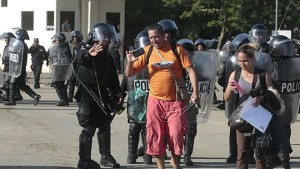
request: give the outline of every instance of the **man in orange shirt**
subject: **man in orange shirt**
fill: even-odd
[[[172,50],[170,42],[166,42],[164,32],[162,26],[158,24],[154,24],[148,27],[148,33],[151,45],[144,47],[145,53],[137,58],[133,57],[132,51],[127,51],[127,59],[128,63],[126,69],[126,75],[129,77],[140,71],[147,66],[149,73],[149,80],[150,90],[147,107],[147,122],[146,126],[147,140],[147,154],[155,156],[158,168],[163,169],[165,168],[165,160],[166,146],[164,142],[165,137],[167,137],[168,145],[172,155],[171,163],[174,169],[180,168],[178,157],[184,152],[182,152],[184,140],[184,135],[187,129],[187,121],[186,114],[183,109],[187,103],[184,101],[176,100],[176,91],[174,78],[168,67],[169,66],[173,71],[176,78],[183,77],[182,73],[182,69],[186,70],[190,78],[194,90],[189,101],[194,103],[197,98],[198,100],[197,79],[195,72],[184,48],[177,44],[176,47],[179,54],[180,58],[176,57]],[[162,58],[159,56],[159,52],[166,61],[167,62],[162,62]],[[148,55],[149,49],[151,49],[153,45],[153,50],[149,56]],[[168,65],[163,65],[163,63],[168,63]]]

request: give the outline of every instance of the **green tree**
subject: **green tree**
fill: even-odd
[[[275,29],[275,0],[254,0],[250,1],[244,0],[167,0],[153,0],[149,1],[145,0],[126,0],[126,26],[125,26],[127,37],[133,38],[146,26],[155,23],[164,18],[169,18],[175,20],[180,32],[180,38],[189,38],[193,40],[199,37],[210,39],[214,37],[219,37],[219,48],[228,39],[240,33],[248,33],[253,25],[259,23],[266,25],[270,32]],[[299,38],[300,32],[300,26],[299,28],[300,18],[298,17],[300,10],[300,1],[290,0],[281,0],[278,4],[278,29],[288,29],[293,31],[293,38]]]

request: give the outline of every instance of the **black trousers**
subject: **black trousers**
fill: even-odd
[[[33,71],[34,79],[35,83],[38,84],[39,84],[40,80],[40,75],[42,71],[42,65],[31,65],[31,70]]]

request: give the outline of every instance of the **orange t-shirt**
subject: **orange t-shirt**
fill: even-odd
[[[145,54],[139,57],[137,61],[133,63],[134,73],[141,71],[145,66],[148,66],[149,75],[149,81],[150,91],[149,95],[155,98],[162,100],[176,100],[176,91],[174,79],[169,69],[167,68],[163,68],[157,67],[152,65],[153,63],[162,62],[161,58],[156,52],[154,48],[149,58],[148,65],[146,65],[146,59],[148,51],[149,51],[150,45],[149,45],[145,47],[144,46]],[[188,67],[192,66],[191,62],[188,57],[187,53],[182,46],[177,44],[176,47],[181,59],[181,63],[178,61],[176,56],[173,52],[169,43],[167,43],[163,48],[157,49],[159,53],[163,56],[166,61],[175,62],[171,66],[176,78],[182,77],[182,71],[181,64],[182,62],[183,69]]]

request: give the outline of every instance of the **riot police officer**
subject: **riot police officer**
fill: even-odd
[[[269,40],[270,39],[269,32],[265,25],[261,24],[256,24],[252,26],[250,32],[249,30],[249,35],[254,37],[256,38],[258,43],[260,46],[258,50],[261,52],[265,53],[269,53],[269,45],[267,43]]]
[[[82,33],[78,30],[75,30],[70,33],[70,45],[72,56],[72,61],[73,71],[71,76],[69,80],[68,81],[68,96],[69,102],[73,102],[74,93],[76,82],[76,78],[75,73],[79,72],[78,71],[78,68],[79,66],[76,58],[77,54],[77,53],[81,48],[81,47],[85,46],[85,43],[83,41],[82,43],[83,37]]]
[[[44,47],[45,46],[43,46],[39,44],[39,40],[38,38],[34,38],[34,40],[33,44],[29,49],[28,53],[31,53],[32,59],[31,57],[32,62],[31,69],[33,71],[35,84],[34,83],[34,88],[40,88],[40,75],[42,71],[43,60],[44,61],[46,61],[46,65],[50,64],[48,62],[48,55]]]
[[[119,50],[121,43],[119,39],[118,38],[117,42],[108,49],[113,58],[113,59],[118,75],[121,71],[121,56],[119,52]]]
[[[41,97],[41,96],[37,94],[27,85],[26,84],[26,75],[27,77],[26,68],[27,62],[28,48],[25,42],[23,41],[28,40],[29,40],[29,36],[26,30],[21,28],[16,31],[16,39],[12,38],[10,40],[9,48],[9,52],[12,57],[9,58],[9,73],[10,77],[9,92],[9,101],[4,105],[16,105],[15,99],[16,87],[17,86],[18,86],[20,90],[24,91],[26,93],[31,97],[34,99],[34,105],[37,105]]]
[[[184,159],[183,163],[187,166],[192,166],[194,162],[190,159],[193,152],[194,145],[194,141],[197,134],[197,122],[206,122],[208,119],[211,111],[214,89],[217,72],[217,65],[216,56],[213,52],[205,51],[195,51],[195,46],[193,41],[185,38],[178,41],[177,43],[183,46],[187,51],[189,57],[192,62],[193,68],[195,69],[198,82],[198,94],[200,99],[193,105],[187,110],[188,125],[187,132],[185,136],[184,153]],[[191,87],[190,78],[187,76],[186,85],[190,93],[192,92]],[[205,87],[199,87],[201,86],[207,86]]]
[[[6,44],[6,45],[3,50],[2,63],[3,64],[4,64],[3,72],[5,76],[3,87],[2,85],[1,88],[4,92],[3,96],[2,101],[8,101],[9,99],[9,84],[10,76],[8,72],[9,70],[9,52],[8,48],[10,40],[10,38],[15,38],[15,36],[10,32],[5,32],[0,36],[0,40],[3,38]],[[17,85],[16,88],[15,99],[16,101],[23,100],[23,98],[20,92],[20,90]]]
[[[299,86],[300,76],[299,71],[300,57],[296,55],[295,47],[293,41],[287,37],[282,35],[276,35],[270,42],[270,52],[272,59],[273,57],[274,70],[272,75],[272,79],[275,87],[280,94],[284,102],[286,107],[284,112],[279,118],[289,138],[291,137],[291,124],[296,122],[299,108],[300,90]]]
[[[187,115],[188,121],[188,130],[186,136],[185,134],[184,153],[184,159],[183,163],[187,166],[191,166],[193,165],[193,161],[191,159],[192,151],[193,153],[194,143],[195,137],[197,133],[197,116],[198,112],[197,109],[193,108],[190,108],[188,111]],[[195,46],[192,40],[188,39],[182,39],[177,42],[177,43],[181,45],[189,52],[195,51]],[[191,57],[191,53],[187,53],[189,54],[189,57]]]
[[[77,113],[79,124],[83,128],[79,138],[79,157],[78,168],[81,169],[100,168],[99,164],[93,160],[91,158],[92,139],[95,133],[97,128],[99,128],[97,135],[101,157],[100,162],[101,165],[117,168],[120,166],[111,154],[111,122],[114,116],[113,110],[116,105],[121,105],[123,97],[114,63],[108,49],[111,42],[115,42],[117,38],[115,30],[111,25],[104,23],[97,23],[91,28],[87,42],[86,41],[87,46],[79,51],[77,57],[79,65],[78,76],[78,89],[74,97],[78,104],[79,109]],[[109,89],[116,99],[112,101],[107,89]]]
[[[67,106],[69,105],[69,101],[67,93],[67,89],[65,83],[65,81],[69,79],[71,75],[72,72],[70,63],[71,59],[71,52],[68,43],[66,42],[66,38],[64,34],[62,33],[57,33],[53,35],[51,39],[54,41],[54,45],[50,47],[49,52],[50,67],[52,74],[52,85],[56,90],[58,96],[60,100],[58,101],[56,105],[59,106]]]
[[[195,41],[194,45],[195,43],[195,50],[198,51],[206,51],[207,49],[207,41],[211,41],[209,40],[205,40],[201,38],[199,38]],[[217,104],[218,102],[216,92],[214,92],[213,97],[213,104]],[[215,89],[216,91],[216,88]]]
[[[179,36],[179,31],[176,24],[173,20],[169,19],[163,19],[159,21],[158,24],[162,26],[165,34],[165,38],[166,42],[176,43],[176,38],[180,37]]]
[[[15,38],[15,36],[10,32],[4,32],[0,37],[1,41],[3,38],[6,44],[6,45],[3,50],[2,61],[3,66],[4,64],[3,72],[5,77],[4,82],[2,87],[1,85],[1,88],[4,92],[2,100],[4,101],[8,101],[9,89],[9,80],[10,78],[8,73],[9,69],[9,53],[8,49],[10,38]],[[0,91],[1,95],[2,93],[2,91]]]
[[[195,41],[194,45],[195,43],[195,50],[200,51],[206,50],[207,46],[206,41],[204,39],[200,38],[199,38]]]

